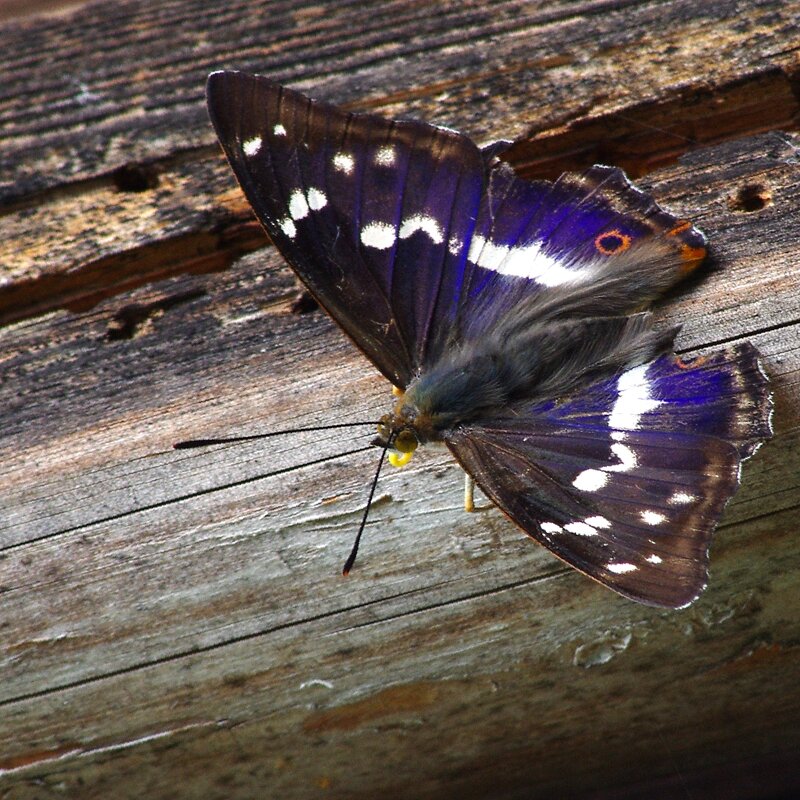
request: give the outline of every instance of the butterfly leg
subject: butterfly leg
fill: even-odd
[[[474,480],[469,474],[465,472],[464,495],[464,507],[466,512],[472,512],[475,510],[474,501]]]

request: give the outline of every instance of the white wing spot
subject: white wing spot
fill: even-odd
[[[286,128],[282,124],[278,123],[273,128],[273,134],[276,136],[286,136],[287,134]]]
[[[683,492],[675,492],[668,500],[669,504],[678,505],[687,504],[692,502],[696,500],[696,496]]]
[[[507,246],[498,246],[479,235],[475,235],[472,239],[468,253],[467,259],[478,266],[495,271],[498,271],[509,250]]]
[[[603,516],[594,516],[585,519],[585,522],[595,528],[607,529],[611,527],[611,522]]]
[[[638,460],[633,450],[626,445],[619,443],[613,443],[610,449],[616,455],[620,463],[607,466],[600,469],[609,472],[625,472],[634,469],[638,464]]]
[[[361,231],[360,238],[363,245],[381,250],[388,249],[393,246],[396,240],[395,227],[387,223],[378,222],[374,222],[366,225]]]
[[[293,222],[291,218],[286,218],[279,223],[280,227],[286,236],[292,239],[296,237],[296,227]]]
[[[309,212],[309,205],[304,194],[301,190],[296,190],[290,195],[289,209],[289,213],[293,220],[299,220],[305,218]]]
[[[307,191],[307,199],[309,208],[313,211],[318,211],[327,205],[327,196],[322,190],[312,187]]]
[[[404,220],[401,225],[399,231],[399,238],[404,239],[408,238],[419,230],[425,232],[435,244],[441,244],[443,240],[443,236],[441,228],[437,220],[430,216],[426,215],[416,214]]]
[[[644,559],[653,564],[658,564],[662,563],[663,559],[659,556],[655,554],[652,554]]]
[[[641,517],[644,522],[650,525],[658,525],[667,520],[665,515],[650,510],[646,510],[641,513]]]
[[[348,175],[352,173],[354,166],[354,160],[352,156],[348,154],[339,152],[334,155],[333,162],[335,169]]]
[[[593,527],[585,522],[575,521],[564,526],[564,530],[577,535],[589,537],[597,535],[597,530]]]
[[[638,430],[642,415],[662,405],[662,401],[653,398],[651,394],[651,385],[647,378],[648,363],[631,368],[622,373],[617,380],[617,387],[618,395],[609,417],[609,427],[627,430]]]
[[[392,166],[395,162],[396,156],[395,147],[387,145],[380,148],[375,155],[375,163],[380,166]]]
[[[623,562],[621,563],[607,563],[606,568],[610,571],[617,574],[624,574],[629,572],[636,571],[638,567],[630,563]]]
[[[587,469],[578,474],[573,482],[573,486],[581,491],[594,492],[604,487],[608,481],[608,477],[607,473],[596,469]]]
[[[243,152],[249,157],[255,156],[260,151],[262,144],[262,138],[257,136],[243,142]]]
[[[480,235],[474,235],[468,253],[468,260],[476,265],[499,273],[531,279],[542,285],[550,287],[585,281],[595,273],[593,267],[589,266],[582,269],[569,269],[563,266],[558,259],[546,254],[542,249],[541,243],[535,242],[525,245],[512,247],[495,243]]]
[[[554,523],[550,522],[541,522],[540,525],[541,529],[547,533],[553,534],[562,533],[562,527]]]
[[[462,242],[460,238],[454,235],[450,239],[448,245],[448,249],[451,254],[455,256],[461,251],[462,247]]]
[[[609,448],[618,457],[619,463],[602,467],[598,469],[587,469],[578,474],[571,485],[582,491],[593,492],[602,488],[609,482],[607,473],[616,472],[626,472],[635,468],[638,464],[638,460],[633,450],[626,445],[616,442]]]

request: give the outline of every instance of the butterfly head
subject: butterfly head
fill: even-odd
[[[377,428],[378,434],[371,444],[388,449],[388,461],[395,467],[401,467],[408,463],[420,443],[418,435],[412,424],[395,413],[391,413],[383,416],[379,422]]]
[[[394,467],[401,467],[409,462],[413,454],[420,445],[438,438],[429,415],[421,411],[408,394],[396,389],[395,394],[397,399],[392,411],[381,418],[377,427],[377,435],[371,444],[388,449],[388,460]]]

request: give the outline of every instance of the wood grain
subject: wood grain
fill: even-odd
[[[409,3],[174,2],[99,4],[52,17],[4,23],[0,110],[0,626],[0,798],[493,797],[763,797],[800,788],[793,766],[800,739],[800,588],[796,517],[800,500],[800,140],[797,136],[798,4],[665,2],[451,3]],[[461,129],[480,139],[523,137],[508,157],[527,174],[547,174],[598,158],[624,163],[667,208],[696,220],[713,243],[708,268],[658,308],[663,321],[684,323],[678,345],[691,353],[747,337],[760,348],[774,385],[776,437],[749,462],[712,547],[711,587],[683,613],[648,609],[615,597],[536,547],[495,509],[463,514],[460,471],[443,451],[426,452],[382,476],[359,562],[348,580],[338,574],[360,517],[377,456],[364,448],[372,432],[326,432],[199,451],[173,451],[176,440],[345,420],[374,420],[389,404],[388,387],[322,313],[293,311],[298,284],[255,224],[213,140],[201,99],[205,73],[222,65],[256,69],[348,106],[420,117]]]

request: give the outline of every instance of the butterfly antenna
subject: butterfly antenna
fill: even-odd
[[[388,448],[388,446],[383,448],[372,483],[366,505],[354,543],[350,553],[344,565],[342,572],[344,576],[348,575],[356,559],[360,541],[365,526],[380,473]]]
[[[224,443],[240,442],[261,439],[279,435],[353,427],[363,425],[377,425],[377,421],[365,421],[361,422],[355,422],[337,423],[318,426],[286,429],[264,433],[231,437],[185,440],[173,444],[173,449],[186,449],[209,446]]]

